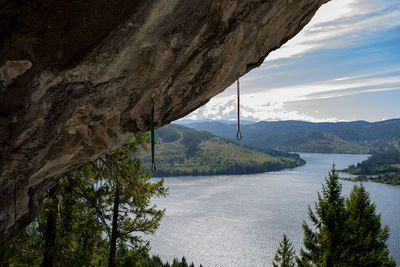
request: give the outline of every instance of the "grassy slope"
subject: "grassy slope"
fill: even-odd
[[[244,148],[237,145],[230,141],[225,140],[208,133],[200,132],[181,126],[175,125],[171,125],[162,128],[157,132],[160,143],[156,145],[156,152],[155,152],[157,168],[156,176],[196,175],[233,174],[255,173],[267,171],[275,171],[285,168],[298,166],[306,163],[295,155],[278,152],[279,156],[272,156],[268,154]],[[146,166],[150,160],[150,155],[145,153],[143,160]]]

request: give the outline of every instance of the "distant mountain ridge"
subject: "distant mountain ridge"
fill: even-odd
[[[156,130],[156,135],[157,141],[155,154],[157,169],[153,176],[164,177],[171,176],[194,175],[245,174],[258,173],[268,171],[275,171],[298,166],[305,164],[298,154],[289,153],[274,151],[263,151],[259,149],[257,151],[239,146],[233,142],[216,136],[207,132],[202,132],[180,125],[168,125]],[[150,166],[150,153],[146,153],[142,155],[142,159],[144,166]]]
[[[302,121],[279,121],[273,122],[263,121],[252,124],[241,126],[241,131],[243,135],[242,143],[248,146],[266,149],[271,149],[288,152],[292,151],[301,152],[326,153],[373,153],[387,150],[394,146],[398,145],[400,141],[400,119],[393,119],[389,120],[376,122],[359,121],[347,122],[326,122],[318,123]],[[216,121],[209,122],[197,122],[185,124],[186,126],[197,130],[206,131],[227,139],[235,140],[236,132],[236,125],[223,123]]]
[[[211,122],[215,122],[215,120],[209,119],[193,120],[195,119],[182,119],[175,121],[174,125],[175,124],[184,125],[195,123]],[[218,122],[228,124],[237,124],[237,121],[233,120],[218,120]],[[248,120],[241,120],[241,124],[244,125],[248,125],[256,123],[256,121]]]

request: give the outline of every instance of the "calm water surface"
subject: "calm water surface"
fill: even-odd
[[[173,258],[185,256],[188,261],[193,261],[197,266],[201,263],[205,266],[270,266],[279,242],[285,232],[291,240],[298,252],[302,242],[301,222],[308,217],[306,211],[308,205],[312,205],[331,166],[335,162],[337,170],[366,159],[368,155],[318,154],[308,154],[300,154],[308,162],[305,166],[273,173],[267,173],[252,175],[213,176],[191,177],[174,177],[165,179],[165,183],[169,188],[169,196],[155,201],[158,206],[166,209],[166,213],[156,233],[149,237],[152,249],[151,254],[157,254],[163,259],[171,262]],[[392,254],[400,264],[400,230],[399,226],[400,218],[400,187],[396,187],[366,182],[364,184],[372,199],[376,203],[378,212],[382,214],[382,220],[384,224],[388,224],[391,230],[391,236],[388,242]],[[354,183],[342,181],[344,194],[349,193]]]

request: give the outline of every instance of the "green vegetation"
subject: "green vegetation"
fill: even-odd
[[[268,122],[264,121],[248,125],[242,125],[243,138],[241,143],[253,147],[291,152],[330,153],[348,153],[363,154],[381,152],[386,150],[391,147],[396,147],[400,151],[400,119],[383,121],[371,123],[364,121],[329,123],[316,123],[300,121],[286,121]],[[186,124],[187,126],[197,130],[207,131],[221,137],[233,140],[235,139],[235,125],[216,121],[212,122],[203,122]]]
[[[346,238],[346,234],[344,230],[346,226],[346,220],[345,199],[341,195],[341,186],[338,181],[338,176],[334,168],[322,188],[322,195],[318,192],[318,200],[315,204],[315,214],[309,206],[308,209],[308,216],[314,228],[309,227],[307,223],[303,222],[302,226],[304,234],[304,249],[300,249],[299,265],[303,265],[307,266],[308,263],[313,263],[319,266],[345,266],[344,261]]]
[[[195,264],[194,266],[193,262],[189,265],[184,257],[183,256],[181,260],[179,260],[176,258],[174,258],[172,264],[167,263],[169,262],[163,263],[161,260],[158,256],[152,256],[151,258],[149,257],[148,256],[147,261],[144,265],[144,266],[149,267],[195,267]],[[201,263],[198,267],[202,267]]]
[[[132,153],[138,153],[147,141],[147,135],[138,135],[129,139],[125,145],[110,154],[104,155],[93,161],[84,164],[78,168],[69,172],[60,178],[57,186],[50,190],[37,219],[4,251],[0,255],[0,266],[177,266],[188,266],[184,258],[179,262],[176,258],[172,264],[164,263],[157,256],[149,257],[149,242],[143,239],[145,234],[153,233],[157,228],[164,212],[151,203],[151,198],[165,196],[168,190],[163,186],[163,180],[155,183],[150,181],[150,173],[143,170],[139,159],[132,157]]]
[[[369,196],[362,185],[353,187],[349,197],[343,197],[338,175],[334,167],[325,182],[322,188],[322,194],[318,194],[318,200],[315,204],[315,212],[309,206],[308,211],[308,217],[312,224],[311,228],[305,221],[302,225],[304,235],[303,242],[304,248],[301,248],[300,254],[296,259],[297,266],[396,266],[394,259],[390,257],[386,242],[389,236],[389,230],[387,226],[382,227],[379,213],[377,216],[375,204],[371,203]],[[289,249],[282,253],[283,249],[278,249],[277,253],[284,254],[286,258],[291,256],[295,253]],[[288,240],[286,244],[290,244]]]
[[[295,167],[305,164],[305,161],[300,158],[298,154],[287,153],[274,151],[265,152],[252,150],[236,145],[234,142],[219,138],[209,133],[201,132],[179,125],[168,125],[156,131],[156,135],[159,142],[156,147],[156,156],[157,171],[154,175],[160,177],[190,175],[208,175],[231,174],[247,174],[282,170],[280,169]],[[143,162],[149,165],[150,159],[150,154],[143,154]]]
[[[355,178],[341,178],[345,180],[356,181],[369,181],[382,183],[387,184],[396,185],[400,185],[400,151],[391,150],[386,152],[376,154],[356,165],[351,165],[347,168],[341,171],[359,176]]]
[[[289,240],[285,234],[284,233],[283,238],[283,239],[280,243],[274,258],[273,265],[273,267],[294,267],[295,265],[295,252],[292,244]]]

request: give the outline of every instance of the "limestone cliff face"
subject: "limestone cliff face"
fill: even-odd
[[[184,116],[208,102],[210,98],[221,92],[234,81],[238,73],[242,75],[261,64],[270,51],[276,49],[302,29],[320,6],[329,0],[255,0],[251,1],[231,0],[156,0],[152,1],[96,0],[79,1],[75,0],[19,1],[3,0],[0,9],[0,223],[0,242],[3,246],[35,217],[41,201],[49,188],[54,184],[58,175],[84,161],[90,160],[121,145],[131,133],[148,130],[151,106],[155,105],[155,124],[159,127]]]

